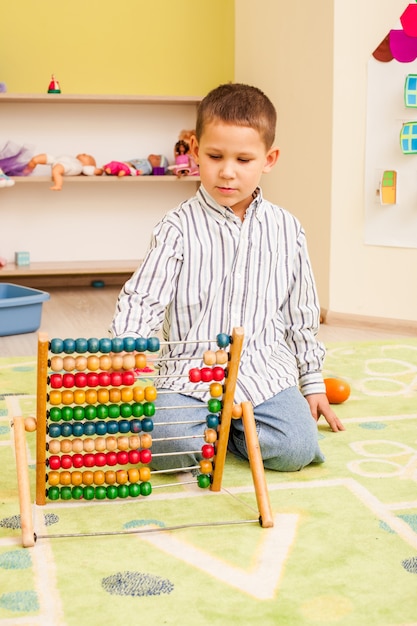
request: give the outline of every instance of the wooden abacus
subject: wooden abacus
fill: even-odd
[[[13,418],[23,546],[34,546],[36,538],[33,527],[25,432],[36,429],[36,505],[45,505],[47,501],[107,499],[147,496],[152,492],[151,475],[153,416],[157,410],[154,403],[158,393],[154,386],[142,384],[140,374],[147,366],[146,352],[154,353],[160,350],[160,339],[111,338],[95,339],[49,339],[45,333],[39,333],[38,340],[36,418]],[[220,492],[232,417],[242,418],[261,525],[270,528],[273,522],[251,403],[233,404],[244,335],[242,328],[235,328],[230,336],[220,332],[215,341],[220,350],[205,352],[203,358],[204,368],[191,368],[188,375],[191,382],[208,382],[211,397],[207,404],[208,412],[201,451],[202,461],[193,468],[177,468],[166,472],[198,470],[197,485]]]

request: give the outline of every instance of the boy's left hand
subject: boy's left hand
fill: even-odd
[[[318,422],[320,416],[324,416],[330,427],[333,432],[343,431],[345,428],[332,409],[325,393],[318,394],[311,394],[306,396],[306,399],[310,407],[311,413],[314,419]]]

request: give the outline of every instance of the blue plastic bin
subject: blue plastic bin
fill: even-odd
[[[0,283],[0,336],[28,333],[36,331],[40,327],[42,308],[42,303],[50,298],[50,294],[46,292],[39,290],[9,283]]]

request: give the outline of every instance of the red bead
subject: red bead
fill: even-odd
[[[107,463],[106,454],[101,452],[95,454],[95,465],[99,467],[102,467],[106,465]]]
[[[61,458],[61,467],[64,469],[68,469],[72,467],[73,465],[72,456],[70,455],[62,455]]]
[[[111,377],[109,372],[105,371],[98,373],[99,383],[99,385],[105,387],[109,386],[111,383]]]
[[[204,382],[211,382],[213,379],[213,372],[212,368],[208,367],[203,367],[201,370],[201,380]]]
[[[116,452],[112,451],[106,453],[106,457],[107,465],[112,466],[116,465],[118,463],[117,454]]]
[[[200,369],[198,368],[193,368],[189,370],[189,378],[190,382],[195,383],[197,383],[201,381],[201,376]]]
[[[62,385],[62,375],[60,374],[52,374],[50,377],[50,384],[51,388],[56,389],[60,388]]]
[[[134,464],[138,464],[140,461],[140,452],[137,450],[130,450],[128,454],[129,459],[129,463]]]
[[[84,455],[84,466],[87,467],[93,467],[95,464],[95,455],[91,453],[89,453]]]
[[[97,373],[95,372],[90,372],[86,374],[87,385],[90,387],[94,387],[98,386],[99,382],[99,377]]]
[[[84,458],[82,454],[77,454],[79,453],[75,454],[74,454],[72,458],[73,466],[75,468],[79,468],[83,467],[84,463]]]
[[[74,383],[75,378],[74,374],[70,373],[67,373],[63,375],[62,380],[63,386],[66,388],[70,388],[74,387],[75,381]]]
[[[87,384],[87,377],[85,373],[83,372],[77,372],[74,377],[75,379],[75,386],[81,388],[81,387],[85,387]]]
[[[55,470],[60,469],[61,465],[61,460],[60,456],[56,455],[53,455],[49,457],[49,467],[53,470]]]
[[[146,464],[150,463],[150,462],[152,458],[152,454],[150,450],[148,449],[142,449],[140,453],[140,459],[141,463]]]
[[[127,451],[120,451],[118,452],[117,453],[117,462],[122,465],[124,465],[128,463],[129,461],[129,455]]]
[[[122,384],[128,386],[133,385],[135,381],[135,377],[134,372],[130,371],[124,371],[122,374]]]
[[[212,458],[214,456],[215,452],[214,446],[210,445],[211,444],[207,444],[202,446],[202,454],[203,458],[208,459]]]
[[[223,380],[225,376],[225,371],[223,367],[217,366],[212,369],[213,379],[213,380],[218,382]]]
[[[122,383],[122,373],[120,372],[112,372],[111,375],[111,384],[114,386],[120,386]]]

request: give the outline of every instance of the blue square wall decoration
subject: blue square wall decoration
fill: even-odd
[[[404,103],[407,108],[417,108],[417,74],[408,74],[405,80],[404,93]]]
[[[404,154],[417,154],[417,121],[407,122],[403,124],[400,134],[400,141],[401,149]]]

